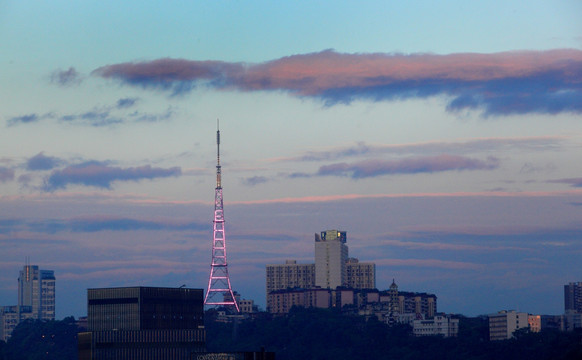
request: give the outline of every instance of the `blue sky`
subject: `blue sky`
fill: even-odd
[[[582,199],[581,137],[582,89],[582,6],[578,1],[492,2],[297,2],[229,1],[217,2],[1,1],[0,10],[0,226],[0,305],[16,304],[16,277],[27,256],[42,268],[55,270],[57,278],[57,317],[85,315],[87,287],[148,285],[206,287],[210,267],[214,181],[216,118],[220,118],[225,209],[230,272],[234,290],[264,306],[264,265],[292,259],[313,263],[313,233],[328,229],[347,230],[350,256],[377,263],[377,286],[384,290],[394,278],[402,290],[432,292],[438,295],[439,310],[474,315],[507,309],[556,314],[563,311],[562,285],[581,279]]]

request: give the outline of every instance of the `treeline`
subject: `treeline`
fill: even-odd
[[[271,351],[276,353],[277,360],[310,359],[326,360],[361,359],[445,359],[449,360],[460,359],[513,359],[582,359],[582,331],[570,332],[544,331],[540,333],[518,332],[515,338],[510,340],[490,342],[488,338],[488,326],[486,317],[469,318],[461,317],[458,338],[426,337],[413,337],[409,326],[401,325],[390,327],[373,317],[368,320],[360,316],[346,315],[330,310],[294,308],[288,316],[273,317],[265,313],[258,318],[229,323],[217,321],[216,313],[212,311],[206,312],[207,350],[213,352],[242,351]],[[0,360],[6,360],[58,360],[77,360],[77,328],[74,318],[69,317],[59,321],[28,320],[18,325],[7,343],[0,341]]]
[[[77,334],[79,330],[73,317],[68,317],[62,320],[43,321],[41,320],[26,320],[17,325],[12,334],[11,338],[6,342],[0,341],[0,359],[5,360],[73,360],[78,359],[77,346]]]
[[[306,359],[392,359],[404,360],[411,359],[501,359],[582,359],[582,332],[544,331],[540,333],[518,332],[515,339],[491,342],[488,339],[488,325],[486,317],[460,319],[458,338],[445,338],[437,336],[425,337],[413,337],[409,326],[402,325],[390,327],[373,317],[368,320],[360,316],[349,316],[330,310],[294,308],[288,316],[274,317],[267,316],[252,320],[242,320],[236,323],[227,323],[217,322],[215,317],[211,312],[206,315],[207,345],[208,351],[257,351],[263,348],[267,351],[275,351],[277,360]]]

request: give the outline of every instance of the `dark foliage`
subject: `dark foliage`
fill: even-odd
[[[77,359],[77,335],[78,329],[73,317],[68,317],[59,321],[27,320],[20,323],[14,330],[11,337],[5,345],[0,347],[0,359],[7,360],[72,360]]]
[[[487,317],[468,318],[460,316],[459,334],[458,338],[444,338],[439,336],[425,337],[412,337],[410,326],[400,326],[390,327],[373,317],[367,320],[362,316],[346,315],[330,310],[294,308],[288,316],[273,317],[268,316],[252,320],[244,320],[234,323],[226,323],[216,322],[212,313],[206,316],[207,343],[208,351],[257,351],[263,348],[267,351],[274,351],[278,360],[303,359],[358,359],[362,358],[410,360],[415,359],[434,359],[438,360],[469,359],[481,360],[490,359],[530,359],[534,360],[551,359],[582,359],[582,332],[544,331],[540,333],[521,332],[512,340],[489,342],[488,337]]]

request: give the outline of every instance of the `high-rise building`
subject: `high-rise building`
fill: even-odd
[[[169,359],[190,359],[193,352],[205,352],[205,339],[203,301],[203,289],[144,287],[116,288],[88,289],[88,331],[78,335],[79,351],[79,359],[155,359],[160,360]]]
[[[283,290],[289,288],[311,288],[315,286],[315,264],[297,264],[297,260],[286,260],[285,264],[270,264],[266,265],[266,293],[277,290]]]
[[[582,313],[582,282],[571,282],[564,286],[564,295],[565,313],[572,312]]]
[[[375,264],[373,263],[359,262],[358,258],[348,258],[346,265],[346,271],[347,287],[354,289],[372,289],[376,288],[375,276],[376,272]]]
[[[51,320],[55,320],[55,280],[54,271],[50,270],[41,270],[37,265],[25,265],[19,273],[18,282],[18,305],[4,306],[0,307],[0,340],[7,341],[11,336],[13,330],[20,322],[28,319]]]
[[[315,235],[315,285],[322,288],[334,289],[340,286],[347,286],[347,266],[346,264],[348,256],[347,235],[346,231],[332,230],[327,230]]]
[[[50,270],[40,270],[38,266],[34,265],[25,265],[19,274],[18,283],[18,301],[19,313],[24,312],[25,307],[31,307],[32,319],[49,320],[55,320],[55,280],[54,271]]]

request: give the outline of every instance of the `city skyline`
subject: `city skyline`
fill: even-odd
[[[85,289],[117,286],[206,287],[211,262],[216,150],[216,118],[220,119],[225,221],[227,225],[229,271],[233,290],[265,308],[265,265],[292,259],[304,264],[313,260],[313,234],[325,229],[343,229],[350,234],[350,250],[360,259],[375,263],[377,288],[388,289],[394,277],[402,290],[436,293],[440,311],[477,315],[508,309],[540,314],[563,313],[563,285],[581,280],[582,226],[582,130],[582,25],[578,19],[582,6],[578,1],[521,3],[516,1],[416,3],[367,1],[355,4],[322,1],[305,4],[276,4],[264,1],[205,3],[136,1],[57,2],[9,1],[0,4],[0,41],[7,50],[0,53],[0,280],[0,304],[16,304],[18,270],[26,261],[54,270],[56,278],[56,318],[86,315]]]

